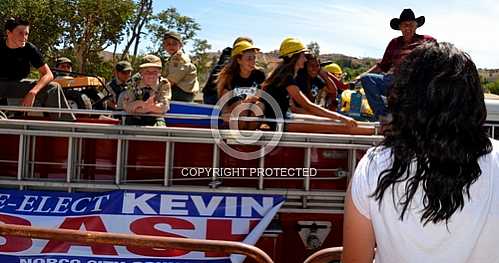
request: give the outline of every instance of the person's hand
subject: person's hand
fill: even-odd
[[[320,77],[325,78],[329,77],[328,71],[327,73],[325,70],[321,69],[318,74]]]
[[[260,99],[256,96],[249,96],[245,98],[243,102],[246,103],[255,103]]]
[[[144,110],[145,106],[143,101],[135,101],[131,107],[130,108],[130,112],[133,113],[144,113]]]
[[[147,99],[147,100],[143,102],[143,107],[144,113],[150,112],[154,111],[154,109],[156,105],[154,96],[152,96]]]
[[[359,75],[354,79],[354,83],[355,82],[361,81],[361,78],[365,76],[365,73],[363,73]]]
[[[37,93],[32,91],[29,91],[24,97],[21,103],[21,106],[28,107],[32,107],[34,103],[36,96]]]
[[[356,127],[358,126],[358,122],[352,118],[346,117],[348,118],[346,118],[343,120],[346,126],[351,127]]]

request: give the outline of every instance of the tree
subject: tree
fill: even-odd
[[[194,38],[197,32],[201,29],[199,24],[191,17],[181,15],[176,9],[177,8],[170,7],[153,17],[151,23],[145,27],[151,32],[151,39],[154,45],[151,49],[162,58],[166,58],[166,54],[163,47],[163,38],[165,33],[169,31],[174,31],[179,33],[182,37],[184,46],[189,40]]]
[[[122,39],[124,28],[131,17],[134,9],[134,4],[132,0],[65,0],[67,8],[71,11],[65,25],[65,33],[63,36],[63,43],[65,48],[72,48],[75,55],[75,65],[77,69],[83,72],[87,72],[87,67],[92,60],[97,63],[101,62],[98,54],[111,45],[120,42]]]
[[[121,56],[120,60],[124,60],[127,56],[128,58],[130,48],[134,45],[134,49],[132,59],[132,64],[135,57],[137,57],[138,47],[141,37],[144,33],[143,31],[144,27],[148,24],[152,17],[153,10],[152,6],[153,0],[140,0],[137,4],[132,18],[127,25],[126,30],[129,37]]]
[[[198,79],[201,85],[206,81],[207,76],[211,67],[212,61],[208,52],[212,47],[207,40],[194,39],[193,46],[192,54],[193,54],[192,58],[192,62],[197,66],[197,70]]]
[[[499,96],[499,80],[497,80],[493,82],[488,82],[484,84],[484,88],[486,92],[491,92],[489,93],[498,94]]]
[[[8,17],[19,17],[30,22],[30,30],[29,41],[36,45],[42,52],[47,59],[53,57],[57,47],[61,42],[61,38],[65,30],[63,26],[67,17],[68,10],[64,0],[0,0],[0,36],[4,35],[4,23]]]
[[[311,52],[313,54],[317,57],[320,55],[320,47],[318,43],[316,42],[310,42],[307,46],[307,47]]]

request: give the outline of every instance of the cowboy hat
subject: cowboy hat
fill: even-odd
[[[390,27],[395,30],[400,30],[400,24],[401,22],[410,21],[416,21],[418,27],[422,26],[425,22],[425,17],[423,16],[416,18],[414,12],[410,9],[404,9],[401,14],[399,18],[393,18],[390,22]]]

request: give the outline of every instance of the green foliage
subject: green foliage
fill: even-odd
[[[499,80],[495,80],[497,81],[485,83],[483,87],[484,87],[485,91],[488,92],[499,95]]]
[[[307,46],[307,47],[311,52],[313,54],[317,57],[320,55],[320,47],[318,43],[316,42],[310,42]]]
[[[86,71],[86,66],[95,61],[90,58],[97,58],[99,53],[112,44],[120,42],[124,33],[124,29],[127,23],[132,16],[135,6],[133,0],[65,0],[67,6],[72,12],[68,12],[68,18],[65,25],[66,29],[63,38],[64,47],[70,47],[74,48],[76,61],[74,66],[81,71]]]
[[[164,59],[167,55],[163,47],[163,38],[165,33],[171,31],[178,32],[182,37],[184,46],[189,40],[193,39],[196,35],[197,31],[201,29],[200,25],[191,17],[181,15],[175,7],[171,7],[156,15],[152,18],[151,23],[146,26],[146,27],[150,32],[152,42],[154,46],[150,48],[152,51]]]
[[[99,53],[109,46],[122,40],[126,24],[130,19],[135,7],[133,0],[15,0],[0,0],[0,26],[4,28],[3,24],[8,17],[18,16],[31,22],[29,41],[35,44],[44,54],[50,65],[54,58],[64,55],[73,59],[75,70],[86,72],[88,67],[91,72],[102,66],[96,65],[102,62],[99,57]]]
[[[192,58],[192,62],[196,65],[197,68],[198,80],[203,87],[209,72],[211,68],[212,60],[207,52],[213,47],[206,41],[208,40],[194,39],[193,46],[192,54],[193,54]]]
[[[371,62],[363,64],[358,63],[354,63],[350,60],[351,61],[345,60],[341,60],[335,63],[337,63],[342,67],[343,71],[347,74],[344,79],[347,82],[354,80],[357,76],[365,72],[371,68],[374,64],[375,63]]]
[[[30,32],[29,41],[33,43],[43,52],[46,57],[52,57],[56,46],[62,42],[61,38],[66,29],[65,30],[64,26],[68,9],[66,5],[67,0],[0,0],[0,25],[1,31],[0,35],[4,35],[4,23],[8,17],[20,17],[30,22]]]

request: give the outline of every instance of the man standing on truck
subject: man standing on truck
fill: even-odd
[[[29,22],[18,18],[10,18],[5,22],[6,39],[1,39],[0,44],[0,97],[5,98],[10,102],[10,99],[21,99],[21,106],[29,107],[36,106],[43,106],[61,108],[69,108],[68,104],[66,100],[59,84],[52,82],[54,77],[49,67],[45,62],[38,48],[28,41],[29,32],[30,26]],[[39,80],[30,80],[26,79],[31,72],[31,66],[37,69],[40,75]],[[74,120],[73,114],[62,114],[61,118],[67,120]]]

